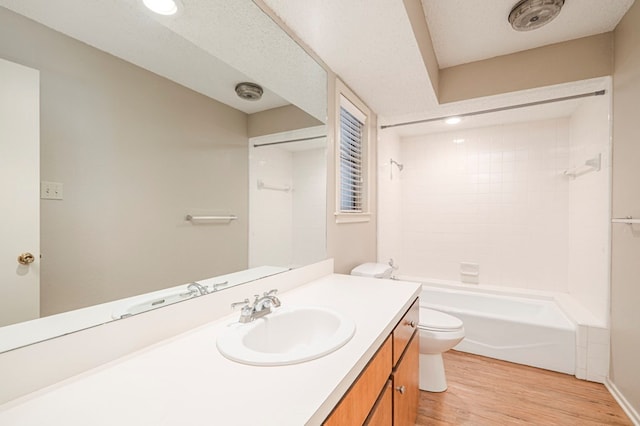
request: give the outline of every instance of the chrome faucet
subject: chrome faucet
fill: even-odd
[[[272,307],[275,308],[281,306],[281,301],[274,295],[277,293],[277,289],[273,289],[268,292],[263,293],[263,296],[255,295],[255,299],[251,305],[249,299],[231,304],[232,308],[243,305],[239,321],[241,323],[247,323],[264,316],[272,312]]]
[[[214,283],[212,286],[212,292],[218,291],[220,288],[226,286],[229,282],[228,280],[223,282],[218,283]]]
[[[188,292],[187,295],[198,296],[205,295],[209,293],[209,291],[206,286],[204,286],[196,282],[191,282],[187,287]]]

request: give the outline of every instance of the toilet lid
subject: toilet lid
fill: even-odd
[[[381,278],[389,278],[393,270],[392,267],[386,264],[376,263],[365,263],[356,267],[351,271],[351,275],[368,277]]]
[[[460,319],[448,314],[428,308],[420,308],[420,326],[424,328],[435,330],[453,330],[463,328],[463,323]]]

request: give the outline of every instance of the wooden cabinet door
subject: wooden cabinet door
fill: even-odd
[[[397,366],[393,374],[393,391],[394,419],[393,424],[396,426],[404,426],[415,425],[417,415],[419,396],[419,390],[418,386],[419,378],[419,333],[415,333],[404,355]]]
[[[338,405],[325,421],[322,425],[329,426],[361,426],[367,418],[378,397],[388,380],[391,373],[392,361],[392,339],[389,337],[375,355],[363,372]]]
[[[386,384],[384,389],[364,424],[366,426],[392,426],[393,418],[393,405],[392,400],[393,396],[392,389],[392,380],[390,379]]]

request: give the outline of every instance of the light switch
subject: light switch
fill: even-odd
[[[63,198],[63,183],[55,182],[51,182],[41,181],[41,199],[62,200]]]

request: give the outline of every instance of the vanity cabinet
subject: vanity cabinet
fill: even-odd
[[[417,416],[419,393],[418,385],[419,371],[419,342],[417,329],[419,310],[418,299],[417,299],[402,318],[346,394],[323,424],[329,426],[354,426],[358,425],[381,426],[406,426],[414,424]]]
[[[392,377],[393,381],[393,409],[394,426],[415,424],[417,413],[419,397],[419,333],[417,333],[417,326],[419,322],[419,304],[417,299],[395,328],[392,334],[393,338],[393,353],[394,365]]]

